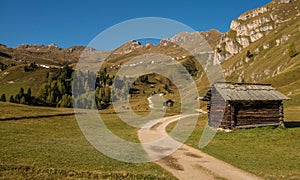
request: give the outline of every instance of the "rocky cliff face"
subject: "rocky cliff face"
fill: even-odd
[[[217,62],[222,62],[237,54],[254,42],[269,34],[270,32],[275,30],[281,23],[288,21],[298,16],[299,16],[299,0],[273,0],[270,4],[247,12],[238,17],[238,19],[232,21],[230,26],[230,30],[221,37],[221,39],[217,45],[215,51],[215,58]]]
[[[113,54],[118,55],[123,55],[128,54],[132,52],[137,50],[138,49],[145,47],[145,45],[142,45],[139,41],[135,40],[131,40],[131,41],[125,44],[114,50]],[[150,46],[149,44],[146,46]]]
[[[83,51],[87,52],[95,52],[96,50],[90,47],[80,46],[72,46],[64,49],[59,47],[55,44],[51,44],[47,45],[23,44],[15,48],[10,48],[4,45],[0,45],[0,59],[1,63],[6,65],[8,67],[20,65],[33,63],[34,62],[38,64],[42,64],[48,67],[53,66],[57,67],[62,65],[76,63],[80,57]]]

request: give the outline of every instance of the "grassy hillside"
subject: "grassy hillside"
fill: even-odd
[[[17,65],[22,64],[30,63],[32,62],[36,62],[37,64],[41,64],[57,66],[65,65],[65,64],[77,62],[81,54],[85,47],[81,46],[74,46],[64,49],[58,47],[54,44],[48,45],[49,46],[41,45],[20,45],[19,47],[15,48],[10,48],[4,45],[0,44],[0,59],[3,63],[8,65],[13,64]]]
[[[299,16],[298,16],[289,21],[281,24],[278,28],[259,40],[251,44],[240,53],[221,64],[229,81],[238,81],[270,83],[280,91],[291,98],[293,99],[287,102],[288,105],[299,105],[300,91],[299,92],[300,68],[300,54],[299,56],[300,48],[300,25]],[[294,49],[295,53],[293,57],[290,54],[291,48]],[[251,53],[251,56],[247,57],[247,51]]]
[[[29,72],[25,72],[24,69],[24,65],[20,65],[18,66],[10,67],[10,68],[4,71],[0,71],[0,94],[1,94],[5,93],[6,95],[7,101],[11,95],[15,96],[19,91],[21,87],[22,87],[26,92],[29,87],[32,91],[32,95],[36,95],[40,87],[43,83],[47,81],[46,74],[51,71],[48,69],[43,68],[39,68],[33,71]]]
[[[39,107],[35,107],[19,104],[12,103],[8,103],[0,102],[1,111],[0,120],[4,120],[7,118],[18,118],[32,116],[54,115],[58,115],[69,114],[74,113],[74,110],[70,108],[59,108]]]
[[[74,46],[64,49],[60,48],[53,44],[47,46],[41,45],[21,45],[16,48],[10,48],[4,45],[0,44],[0,68],[1,66],[0,75],[0,94],[5,93],[8,99],[11,95],[15,95],[21,87],[26,91],[30,87],[34,96],[42,84],[47,80],[46,77],[47,73],[52,71],[52,69],[58,69],[63,67],[64,65],[76,63],[85,47],[81,46]],[[37,67],[33,70],[25,71],[24,66],[29,67],[31,63],[35,63]]]

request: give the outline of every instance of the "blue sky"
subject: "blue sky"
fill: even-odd
[[[96,0],[85,1],[67,0],[49,0],[45,1],[37,0],[22,0],[18,1],[12,0],[1,0],[0,21],[0,43],[12,47],[16,47],[21,44],[47,44],[54,43],[61,47],[65,48],[74,45],[87,45],[97,34],[114,25],[130,19],[144,17],[161,17],[175,20],[185,24],[198,31],[206,31],[212,29],[216,29],[222,32],[228,31],[231,20],[236,18],[242,13],[268,3],[272,0],[231,0],[199,1],[151,0],[146,1],[140,0],[110,0],[106,1]]]

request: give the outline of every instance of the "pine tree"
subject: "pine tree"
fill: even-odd
[[[253,56],[253,54],[248,50],[246,54],[246,55],[248,58],[252,58]]]
[[[87,79],[84,84],[84,88],[85,92],[89,92],[90,90],[89,84]]]
[[[24,69],[24,72],[28,72],[30,70],[28,66],[26,64],[23,69]]]
[[[39,90],[38,93],[37,98],[38,96],[41,100],[46,101],[47,101],[48,94],[48,90],[49,86],[47,83],[44,83]]]
[[[9,101],[9,102],[14,103],[15,101],[13,96],[11,94]]]
[[[288,53],[291,58],[297,56],[298,54],[297,49],[296,51],[295,44],[293,43],[291,44],[290,45],[288,51]]]
[[[26,104],[26,100],[24,96],[22,96],[20,100],[20,104]]]
[[[76,105],[77,106],[73,105],[77,108],[83,108],[82,98],[79,96],[75,99],[75,102],[74,102]]]
[[[67,95],[66,103],[67,107],[71,107],[69,108],[73,107],[72,102],[72,96],[71,95]]]
[[[26,103],[30,105],[32,104],[32,101],[31,90],[32,89],[28,88],[27,93],[25,95]]]
[[[117,89],[114,89],[111,93],[111,101],[114,102],[118,100],[119,99],[121,98],[116,95],[120,93],[116,93]]]
[[[20,103],[20,97],[18,93],[16,96],[15,94],[14,102],[16,103]]]
[[[0,101],[5,102],[6,102],[6,98],[5,94],[2,94],[0,100]]]
[[[140,82],[145,83],[149,84],[147,83],[149,83],[148,76],[149,75],[143,75],[139,78],[140,80]]]
[[[104,102],[109,103],[110,101],[111,94],[111,90],[109,86],[106,86],[104,90]]]
[[[28,88],[27,92],[27,96],[31,98],[31,88]]]
[[[22,88],[21,87],[18,94],[20,98],[24,96],[24,89]]]
[[[70,95],[66,94],[65,93],[62,97],[62,98],[59,103],[58,102],[59,107],[72,107],[72,97]]]
[[[60,94],[65,94],[66,93],[66,89],[64,83],[63,85],[63,81],[62,83],[60,79],[58,82],[57,80],[57,87]]]
[[[169,91],[169,87],[166,83],[164,86],[164,89],[167,91]]]
[[[30,63],[30,68],[33,70],[37,68],[36,62],[32,62],[34,63]]]

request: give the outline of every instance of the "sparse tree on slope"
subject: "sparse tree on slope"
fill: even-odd
[[[1,101],[6,102],[6,98],[5,94],[2,94],[0,100]]]

